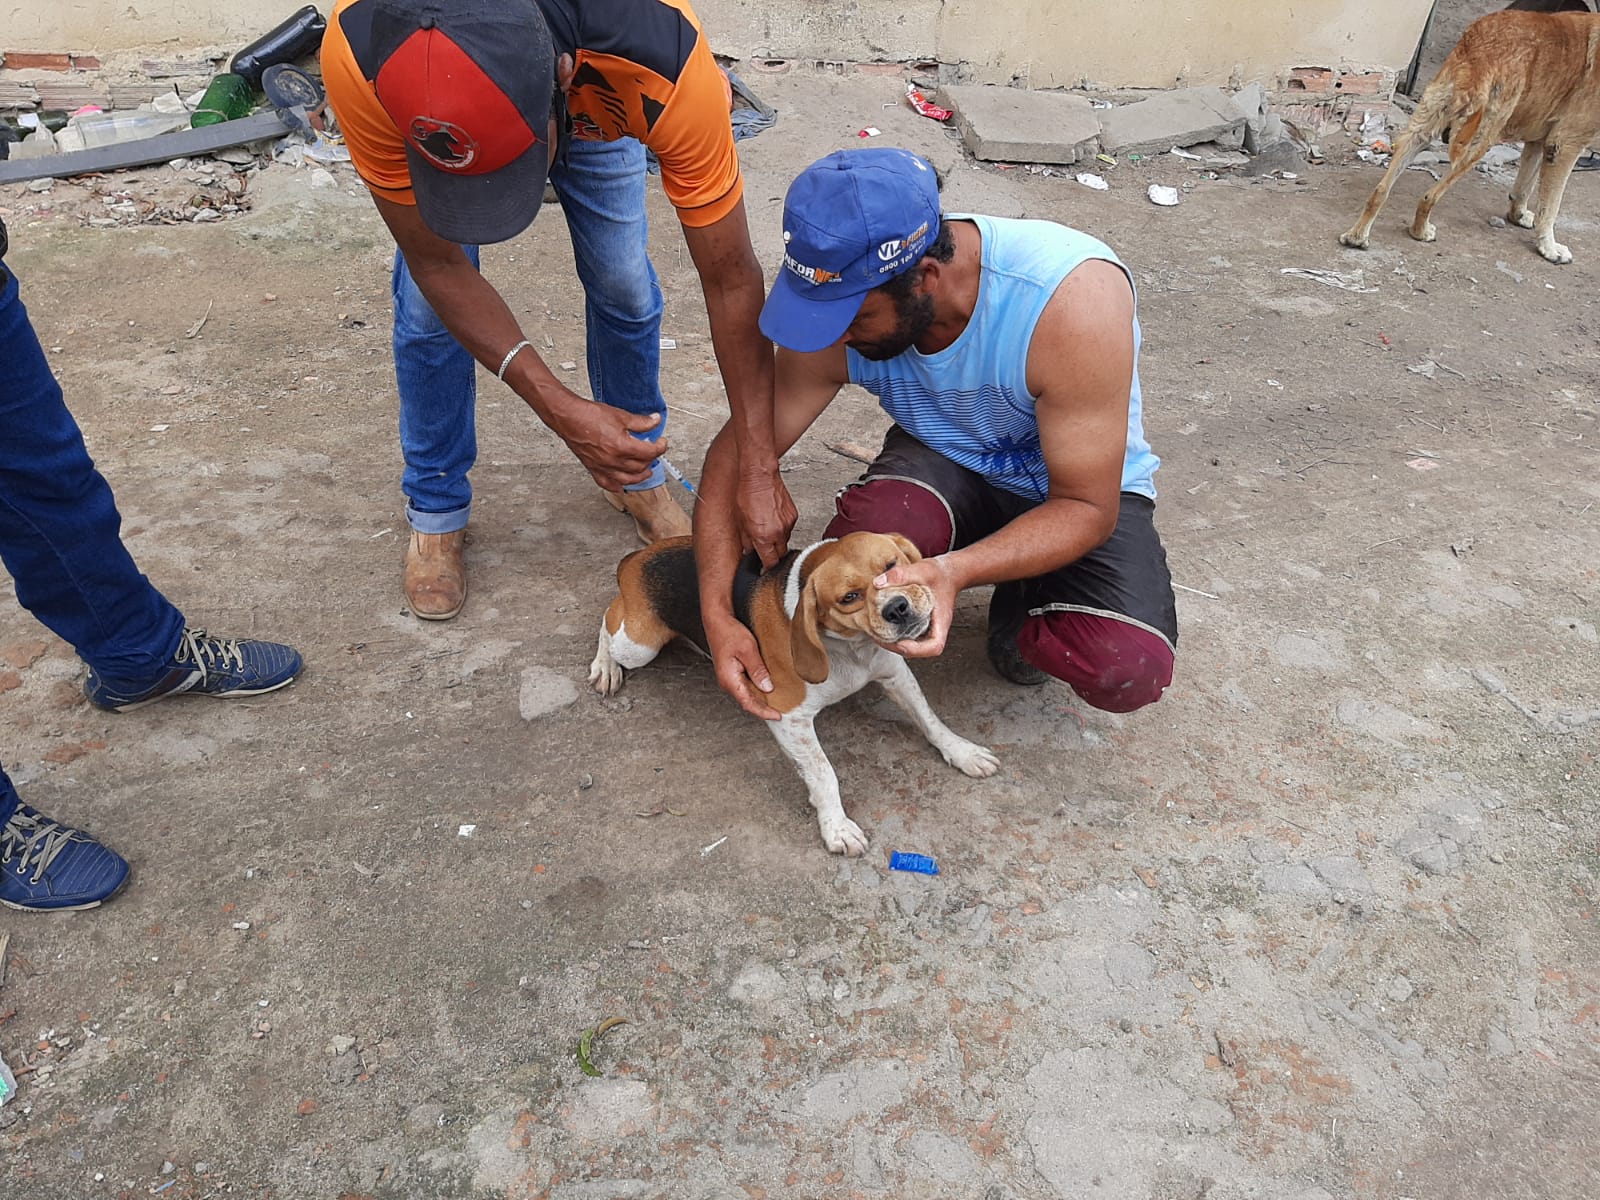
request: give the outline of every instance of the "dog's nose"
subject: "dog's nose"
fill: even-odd
[[[893,597],[881,610],[884,620],[897,625],[906,623],[912,612],[910,602],[902,595]]]

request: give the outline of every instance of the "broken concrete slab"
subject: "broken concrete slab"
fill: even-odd
[[[1166,152],[1174,146],[1188,146],[1207,141],[1214,141],[1224,148],[1236,149],[1242,145],[1246,121],[1227,94],[1215,87],[1199,87],[1164,93],[1129,105],[1100,111],[1101,141],[1105,151],[1117,154],[1131,153],[1150,154]]]
[[[1234,93],[1230,99],[1235,109],[1249,122],[1259,123],[1264,118],[1266,109],[1266,89],[1261,82],[1253,82]]]
[[[1246,153],[1257,154],[1264,143],[1262,133],[1269,120],[1276,121],[1281,131],[1281,119],[1274,116],[1269,118],[1266,109],[1267,98],[1264,86],[1257,81],[1236,92],[1230,99],[1234,109],[1246,120],[1243,135],[1243,148]]]
[[[1254,157],[1242,169],[1246,176],[1263,176],[1281,172],[1298,173],[1306,166],[1304,157],[1291,141],[1286,139],[1263,147],[1260,154]]]
[[[1259,129],[1253,131],[1248,124],[1246,128],[1244,146],[1247,153],[1260,154],[1274,147],[1291,141],[1291,135],[1282,118],[1276,113],[1266,115]]]
[[[1098,151],[1099,115],[1085,97],[1063,93],[1030,91],[999,86],[948,86],[941,89],[941,102],[956,111],[955,123],[969,152],[981,160],[1069,165],[1093,158]]]

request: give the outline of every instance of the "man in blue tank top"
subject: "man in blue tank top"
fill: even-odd
[[[1158,700],[1171,680],[1178,629],[1170,577],[1153,520],[1157,459],[1144,437],[1137,363],[1141,337],[1132,278],[1110,249],[1090,236],[1051,222],[940,214],[937,174],[908,150],[875,148],[835,152],[801,173],[785,197],[785,260],[762,312],[761,329],[778,345],[776,431],[779,453],[791,447],[848,382],[872,392],[895,423],[866,475],[839,492],[827,537],[862,530],[903,533],[925,557],[888,575],[891,583],[920,582],[934,589],[937,615],[925,639],[891,647],[909,657],[937,656],[944,650],[957,595],[970,586],[993,585],[987,650],[996,671],[1017,684],[1062,680],[1094,707],[1124,713]],[[759,696],[771,687],[753,639],[731,613],[731,579],[740,548],[735,515],[723,499],[734,495],[738,466],[732,434],[725,428],[708,453],[694,525],[705,623],[721,685],[755,716],[775,717]]]

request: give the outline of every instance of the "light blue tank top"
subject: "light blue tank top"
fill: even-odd
[[[849,379],[873,393],[893,420],[930,448],[981,475],[994,486],[1027,499],[1041,501],[1048,495],[1048,474],[1042,452],[1033,396],[1026,386],[1028,352],[1038,318],[1064,278],[1087,259],[1104,259],[1127,271],[1107,245],[1086,234],[1052,222],[949,214],[946,219],[972,221],[982,234],[981,273],[977,304],[968,326],[952,345],[935,354],[925,355],[913,348],[890,360],[875,363],[847,348]],[[1138,361],[1142,335],[1136,313],[1133,324],[1135,354],[1121,490],[1155,498],[1153,475],[1160,463],[1143,435]]]

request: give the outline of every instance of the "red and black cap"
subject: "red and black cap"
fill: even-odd
[[[475,0],[470,5],[426,0],[362,0],[344,10],[339,18],[356,60],[404,140],[420,218],[437,235],[460,243],[485,244],[511,239],[533,222],[541,203],[552,150],[548,141],[555,59],[550,33],[536,0]]]

